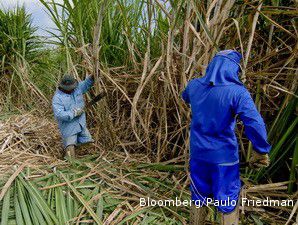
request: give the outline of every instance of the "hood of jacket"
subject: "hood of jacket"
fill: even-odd
[[[200,82],[207,85],[215,86],[230,85],[234,84],[243,85],[243,84],[240,80],[238,75],[240,70],[240,62],[242,57],[240,53],[236,51],[232,50],[224,50],[217,53],[209,64],[206,71],[206,75],[198,80],[200,81]]]

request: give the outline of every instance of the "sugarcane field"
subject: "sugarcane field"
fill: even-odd
[[[298,225],[298,4],[296,0],[55,0],[0,0],[0,225],[68,225],[91,224],[114,225]]]

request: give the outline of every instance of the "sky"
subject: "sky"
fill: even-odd
[[[50,17],[47,13],[45,7],[38,1],[40,0],[0,0],[0,8],[3,9],[10,9],[14,8],[18,4],[22,6],[24,4],[26,9],[32,16],[33,21],[32,22],[34,26],[38,27],[37,35],[47,36],[51,36],[48,34],[46,30],[55,28],[55,26]]]

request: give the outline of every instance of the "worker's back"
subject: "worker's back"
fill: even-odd
[[[240,113],[240,117],[249,129],[249,133],[254,132],[249,125],[253,119],[256,123],[252,129],[256,129],[260,126],[264,127],[263,121],[256,109],[252,100],[247,90],[239,80],[238,75],[240,67],[239,66],[241,55],[234,51],[229,50],[221,52],[214,57],[208,67],[204,77],[191,80],[182,95],[184,100],[191,105],[192,112],[192,116],[190,140],[191,154],[193,158],[216,163],[232,163],[238,161],[238,145],[235,133],[235,115]],[[262,148],[270,148],[269,144],[261,138],[257,138],[255,147],[262,151]],[[266,129],[261,128],[259,136],[266,136]]]

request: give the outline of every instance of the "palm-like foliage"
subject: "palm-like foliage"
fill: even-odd
[[[13,10],[3,11],[5,10],[0,10],[0,59],[2,63],[1,71],[11,74],[13,71],[13,65],[19,60],[25,60],[28,62],[33,62],[38,60],[37,51],[41,47],[39,40],[37,36],[35,36],[36,28],[32,26],[31,18],[29,14],[26,12],[24,7],[18,7]]]
[[[0,9],[0,82],[1,80],[0,87],[3,94],[1,100],[7,103],[3,105],[9,110],[16,110],[15,106],[30,106],[33,102],[43,103],[47,103],[48,100],[45,94],[49,94],[55,82],[53,69],[55,68],[52,62],[55,61],[54,54],[52,54],[50,50],[45,49],[40,37],[35,35],[37,28],[32,25],[31,15],[27,13],[24,7],[19,7],[19,6],[12,10],[6,10]],[[50,66],[52,70],[48,70]]]
[[[162,29],[168,26],[164,16],[159,10],[157,15],[159,19],[152,22],[152,19],[145,12],[147,5],[144,1],[139,0],[134,2],[128,1],[89,1],[85,0],[77,1],[66,0],[61,4],[53,0],[49,2],[42,0],[41,1],[48,10],[61,34],[53,34],[59,41],[65,49],[68,55],[71,48],[76,50],[87,45],[91,48],[96,44],[99,32],[100,34],[100,44],[101,48],[100,59],[108,65],[115,66],[132,65],[139,67],[136,63],[140,62],[142,58],[142,54],[146,49],[146,39],[156,40],[151,44],[154,49],[153,54],[160,55],[160,43],[161,39],[159,35],[163,34]],[[152,25],[148,26],[149,19]]]
[[[103,224],[131,224],[135,223],[140,224],[181,224],[185,223],[185,218],[187,214],[182,207],[176,207],[169,205],[162,207],[155,207],[147,206],[142,208],[138,207],[138,200],[135,195],[145,198],[149,193],[152,198],[157,199],[167,199],[166,195],[173,196],[179,196],[183,200],[190,197],[186,190],[180,190],[171,185],[171,179],[165,178],[155,174],[162,173],[163,168],[159,172],[157,164],[155,169],[151,169],[150,164],[132,165],[122,165],[115,162],[112,164],[102,159],[100,167],[89,163],[96,158],[92,157],[87,160],[75,160],[66,168],[60,168],[54,171],[50,171],[46,176],[28,180],[28,174],[33,175],[36,171],[29,170],[27,174],[20,173],[9,188],[5,192],[3,202],[0,195],[0,220],[1,224],[29,224],[58,225],[87,223],[96,225]],[[126,174],[125,178],[114,181],[109,177],[118,175],[119,171]],[[180,169],[173,165],[166,165],[165,168]],[[126,187],[122,187],[122,182],[126,182]],[[145,178],[144,173],[148,173]],[[82,175],[86,179],[81,179]]]

